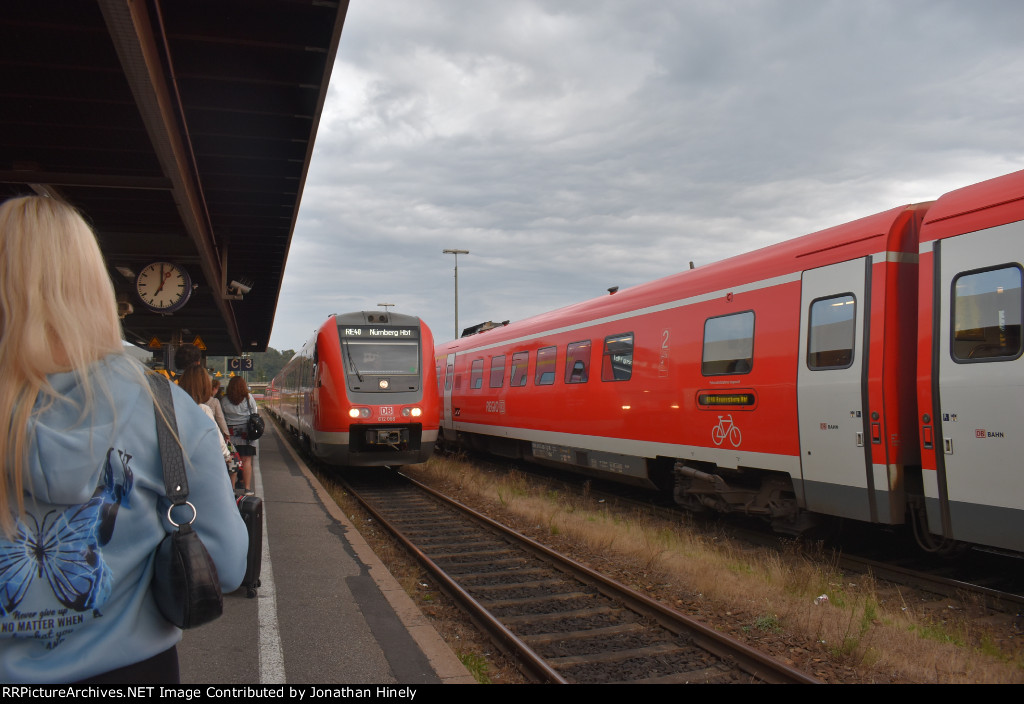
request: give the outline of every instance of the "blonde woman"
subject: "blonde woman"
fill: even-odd
[[[179,679],[176,646],[182,632],[162,618],[150,593],[154,551],[169,529],[153,398],[142,366],[124,354],[114,292],[94,234],[74,208],[50,198],[26,196],[0,204],[0,417],[9,421],[0,438],[0,682],[175,682]],[[173,403],[190,485],[189,501],[197,507],[194,526],[214,560],[225,592],[236,588],[244,575],[247,538],[223,465],[217,429],[182,390],[171,387]],[[192,517],[175,514],[180,522]]]

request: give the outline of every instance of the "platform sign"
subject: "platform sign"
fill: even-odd
[[[196,347],[201,350],[206,351],[207,347],[201,337],[197,335],[194,340],[192,344]]]
[[[238,372],[241,371],[253,371],[254,367],[253,358],[232,358],[228,360],[228,367],[230,371]]]

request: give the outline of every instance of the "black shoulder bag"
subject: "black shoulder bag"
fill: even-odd
[[[265,428],[265,421],[253,407],[251,399],[246,399],[250,412],[247,424],[247,439],[251,441],[259,439],[263,435]]]
[[[196,627],[218,618],[223,612],[222,593],[215,564],[191,524],[196,519],[196,508],[187,500],[189,491],[182,450],[170,429],[170,423],[177,427],[169,381],[165,384],[161,377],[152,374],[149,379],[157,405],[156,422],[166,495],[171,503],[167,512],[168,519],[177,529],[162,540],[157,549],[152,584],[154,598],[163,616],[174,625],[184,629]],[[192,518],[188,523],[178,524],[171,517],[172,508],[185,504],[192,509]],[[162,421],[159,410],[163,410],[167,423]]]

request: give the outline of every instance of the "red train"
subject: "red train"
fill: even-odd
[[[331,316],[268,386],[266,407],[319,458],[331,464],[353,466],[398,466],[426,461],[431,456],[438,432],[439,398],[435,379],[433,337],[428,327],[419,318],[396,313],[370,311]]]
[[[763,516],[779,530],[800,531],[818,514],[889,525],[911,523],[925,549],[940,550],[962,541],[1024,552],[1024,471],[1022,303],[1024,248],[1024,175],[1022,171],[948,193],[933,202],[903,206],[842,225],[438,346],[437,371],[443,390],[442,440],[643,485],[673,488],[677,502],[690,507]]]

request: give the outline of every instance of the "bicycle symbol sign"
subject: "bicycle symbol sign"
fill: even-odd
[[[719,422],[712,430],[712,440],[716,446],[721,445],[727,436],[733,447],[738,447],[742,441],[742,436],[739,428],[735,425],[731,414],[724,416],[718,416]]]

